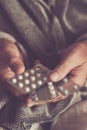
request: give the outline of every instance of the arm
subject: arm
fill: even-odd
[[[15,42],[16,44],[16,39],[14,38],[10,35],[6,33],[2,32],[0,32],[0,81],[1,85],[6,86],[7,86],[6,81],[7,79],[12,78],[15,74],[19,74],[23,72],[25,70],[24,59],[23,53],[21,53],[22,49],[20,52],[20,50],[17,46],[19,45],[17,44],[16,46]],[[15,94],[13,89],[12,91],[16,96],[16,92]]]

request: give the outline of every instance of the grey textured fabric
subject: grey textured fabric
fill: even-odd
[[[57,103],[47,104],[34,107],[30,108],[25,107],[25,102],[22,101],[22,102],[15,98],[13,98],[9,99],[7,103],[6,102],[6,100],[4,99],[6,104],[5,104],[3,105],[1,110],[0,111],[0,125],[7,128],[15,130],[22,130],[26,129],[26,130],[30,128],[31,126],[31,124],[38,123],[43,123],[51,121],[53,121],[53,120],[57,114],[57,116],[58,116],[70,107],[73,103],[75,99],[76,95],[76,94],[74,95],[69,97],[64,100],[61,101]],[[7,99],[5,96],[3,97]]]
[[[20,33],[24,38],[27,42],[29,42],[31,49],[32,49],[39,54],[40,53],[44,53],[44,54],[48,52],[48,51],[52,51],[53,53],[53,45],[51,45],[51,48],[49,48],[50,44],[50,42],[52,39],[49,35],[49,37],[45,36],[42,32],[34,22],[30,16],[30,14],[29,16],[26,12],[19,3],[19,2],[15,0],[13,1],[9,0],[9,1],[3,1],[1,0],[1,4],[3,5],[3,3],[6,11],[11,17],[10,17],[18,30]],[[58,27],[57,31],[57,32],[61,32],[58,30],[60,30],[59,25],[57,19],[54,19],[54,22],[56,22],[56,23],[58,26],[56,26],[56,28]],[[64,41],[60,41],[61,40],[65,39],[63,37],[63,35],[61,39],[58,34],[56,37],[56,38],[60,39],[59,41],[60,44],[61,42],[60,46],[63,42]],[[30,5],[28,6],[33,5],[34,2],[36,6],[36,2],[31,0],[30,0],[28,4],[28,1],[27,4]],[[51,29],[47,26],[44,28],[48,28],[48,32],[49,30],[48,34],[49,34]],[[43,9],[41,5],[39,5],[39,6]],[[38,7],[37,7],[35,11],[37,11]],[[49,24],[51,24],[49,20],[48,23]],[[39,44],[43,42],[44,42],[43,44]],[[46,23],[43,25],[47,25]],[[50,37],[50,41],[48,38]],[[51,42],[53,44],[54,44],[55,40],[53,43]],[[35,7],[32,8],[35,9]],[[52,24],[56,25],[54,23]],[[33,35],[33,40],[32,38]],[[9,2],[9,4],[7,3]],[[43,17],[43,14],[42,15]],[[41,18],[42,20],[42,17]],[[28,20],[25,20],[26,19]],[[39,50],[36,50],[37,49]]]
[[[16,41],[16,39],[7,33],[3,32],[0,32],[0,38],[12,41],[14,44]]]
[[[37,56],[42,61],[48,61],[48,57],[50,57],[49,60],[52,56],[56,55],[58,49],[63,47],[65,40],[64,35],[58,20],[56,16],[52,14],[50,9],[48,8],[47,7],[45,3],[44,5],[42,1],[39,1],[41,2],[30,0],[28,3],[27,1],[16,1],[18,0],[10,1],[12,0],[7,1],[3,1],[1,0],[0,2],[8,15],[9,15],[12,22],[26,43],[26,45],[23,44],[26,48],[27,49],[27,46],[30,47]],[[43,28],[38,27],[38,25],[39,23],[35,20],[39,19],[36,17],[40,14],[41,15],[39,20],[37,20],[44,24],[42,24],[41,27],[43,26],[44,30],[41,29]],[[26,13],[26,11],[25,6],[23,9],[22,6],[22,2],[25,4],[27,3],[28,6],[31,6],[27,9],[29,9],[28,13]],[[33,11],[30,8],[32,5],[34,7],[32,7],[34,11],[31,13]],[[32,14],[34,15],[34,18],[31,17]],[[44,18],[43,22],[40,20]],[[30,14],[29,11],[30,11],[31,11]],[[36,11],[36,14],[33,13],[35,13]],[[44,60],[43,58],[44,55]],[[50,15],[50,19],[49,17]],[[47,34],[48,32],[48,36]],[[51,43],[51,47],[50,45]],[[26,19],[28,20],[25,20]]]
[[[10,19],[15,28],[16,28],[17,32],[21,37],[24,41],[23,45],[26,49],[29,54],[29,48],[34,52],[37,57],[41,60],[43,64],[48,65],[46,66],[51,67],[53,63],[53,67],[57,64],[58,60],[57,50],[62,49],[70,44],[71,44],[84,34],[87,33],[87,27],[85,27],[85,25],[87,21],[87,14],[86,16],[87,9],[87,5],[86,0],[81,0],[78,2],[75,0],[74,1],[66,0],[63,2],[60,1],[62,0],[50,0],[46,1],[47,3],[44,2],[44,0],[13,0],[15,1],[9,0],[0,0],[0,3],[4,9],[6,13]],[[53,62],[51,62],[51,59],[53,59]],[[49,63],[48,61],[49,58]]]

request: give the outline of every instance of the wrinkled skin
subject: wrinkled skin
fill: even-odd
[[[68,74],[70,74],[71,80],[81,86],[83,85],[87,77],[87,41],[82,42],[84,43],[78,43],[74,44],[66,49],[67,50],[62,51],[63,54],[62,57],[60,64],[58,64],[58,65],[54,70],[50,77],[52,81],[56,82],[57,81],[61,80],[62,79]]]
[[[76,83],[81,86],[83,85],[87,77],[87,41],[82,42],[76,43],[72,45],[66,49],[59,52],[62,56],[62,58],[60,62],[56,68],[55,68],[50,76],[50,79],[54,82],[58,81],[62,79],[68,74],[70,74],[70,78]],[[14,92],[14,88],[10,87],[7,83],[6,81],[10,78],[14,77],[15,74],[21,74],[25,69],[24,63],[23,56],[19,50],[18,49],[16,45],[10,41],[4,39],[0,39],[0,72],[1,86],[5,86],[5,88],[11,91],[14,95],[18,96],[20,95],[19,92],[15,91]],[[29,106],[33,106],[29,104],[31,100],[28,97],[26,101],[28,107]],[[60,98],[57,100],[60,100],[65,97],[62,97],[60,94]]]

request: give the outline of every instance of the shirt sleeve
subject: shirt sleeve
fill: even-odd
[[[87,33],[85,33],[81,35],[77,38],[76,42],[81,42],[87,40]]]

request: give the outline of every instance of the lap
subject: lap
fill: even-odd
[[[74,105],[70,108],[64,113],[59,117],[55,119],[53,123],[52,122],[51,130],[87,130],[87,100],[83,100],[85,101],[80,101],[80,102]]]

